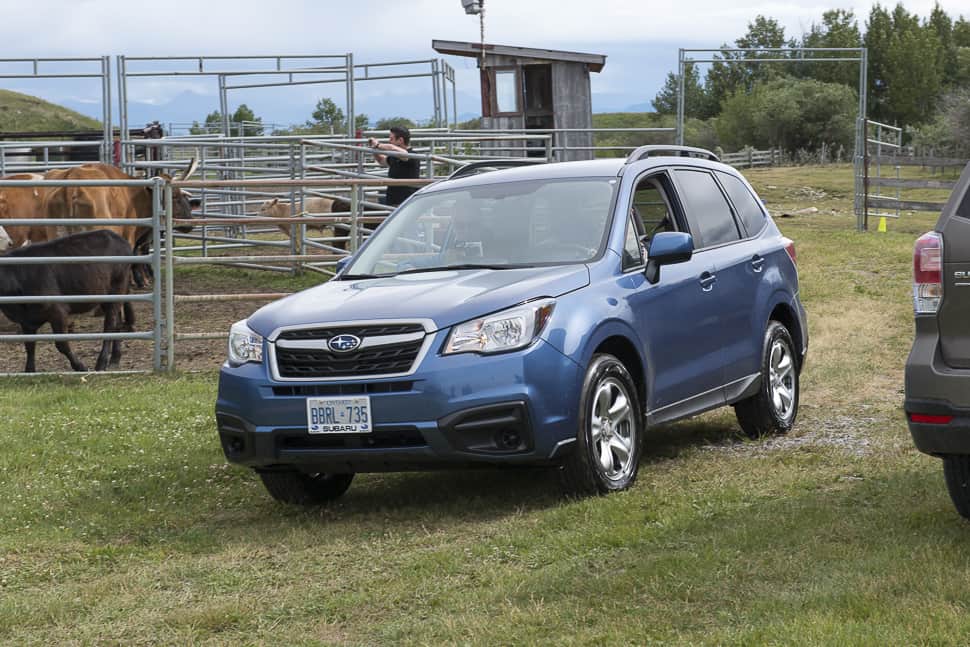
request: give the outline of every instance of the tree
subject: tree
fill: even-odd
[[[961,16],[953,25],[953,29],[952,33],[954,46],[959,47],[970,47],[970,21],[969,21]]]
[[[940,45],[937,58],[937,67],[942,79],[943,85],[950,85],[957,72],[957,49],[953,41],[953,22],[937,2],[934,7],[926,26],[936,35]]]
[[[392,117],[380,119],[375,125],[375,129],[380,130],[388,130],[394,126],[403,126],[412,129],[416,127],[416,124],[410,119],[403,117]]]
[[[687,62],[684,67],[684,79],[685,99],[684,108],[685,116],[707,118],[713,115],[704,88],[700,82],[699,71],[694,64]],[[677,110],[679,86],[678,76],[672,72],[668,74],[664,86],[652,101],[655,111],[661,114],[676,114]]]
[[[900,3],[893,11],[893,38],[890,45],[888,60],[889,65],[888,84],[886,91],[890,117],[899,124],[915,125],[925,122],[935,112],[942,89],[942,75],[940,69],[939,40],[931,27],[921,27],[917,15],[908,13]]]
[[[784,63],[763,63],[744,65],[743,62],[747,60],[784,58],[784,54],[777,52],[729,52],[727,46],[722,46],[722,53],[712,58],[718,59],[709,69],[705,78],[705,89],[710,106],[719,106],[724,99],[732,95],[740,89],[750,91],[756,82],[772,78],[789,73],[788,65]],[[735,41],[736,48],[757,49],[795,47],[794,41],[786,41],[783,27],[774,19],[759,15],[749,24],[747,33]],[[709,111],[717,112],[716,108]]]
[[[862,38],[853,11],[836,9],[824,12],[821,25],[813,23],[809,32],[802,37],[802,47],[811,48],[862,48]],[[799,66],[799,76],[806,76],[825,82],[841,83],[857,89],[859,80],[859,64],[854,62],[837,62],[835,63],[809,63]],[[846,58],[846,52],[816,52],[811,54],[810,58]]]
[[[910,126],[914,126],[928,120],[934,112],[942,90],[941,51],[940,41],[932,25],[921,26],[918,16],[908,13],[901,3],[890,13],[877,4],[871,11],[865,41],[869,50],[870,114],[876,120]]]
[[[760,148],[777,147],[792,153],[800,150],[815,151],[822,146],[850,148],[853,142],[857,92],[841,83],[825,83],[811,79],[796,79],[789,76],[757,83],[750,93],[741,89],[724,102],[717,124],[718,135],[725,147],[734,148],[750,145]]]
[[[864,42],[868,50],[868,97],[869,113],[878,121],[887,121],[889,111],[887,90],[889,78],[891,77],[889,54],[893,37],[893,25],[891,15],[877,2],[870,11]]]
[[[370,121],[368,115],[364,114],[356,114],[355,117],[355,132],[357,131],[369,129],[370,125]]]
[[[307,122],[308,127],[316,129],[327,130],[331,133],[343,131],[345,123],[345,117],[342,109],[337,106],[330,98],[322,98],[317,103],[314,110],[311,115],[312,121]]]
[[[256,116],[250,108],[245,104],[241,104],[230,118],[230,122],[235,125],[236,132],[234,134],[242,134],[242,136],[258,136],[262,135],[264,131],[261,118]]]
[[[937,155],[967,158],[970,154],[970,88],[960,87],[949,92],[942,98],[940,111],[933,121],[915,130],[912,143],[925,155]]]
[[[204,122],[201,126],[198,121],[193,121],[193,125],[189,129],[190,133],[196,135],[203,134],[218,133],[222,132],[222,114],[217,110],[208,114]]]

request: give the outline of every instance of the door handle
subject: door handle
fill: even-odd
[[[751,266],[754,272],[759,273],[763,270],[765,262],[765,258],[757,254],[752,257],[751,262]]]
[[[716,282],[716,274],[708,271],[704,271],[700,276],[699,281],[701,285],[704,292],[708,292],[712,290],[715,282]]]

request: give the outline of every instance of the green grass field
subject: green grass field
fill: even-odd
[[[935,222],[934,216],[905,214],[883,233],[855,233],[850,168],[842,167],[757,170],[747,174],[776,214],[816,206],[818,213],[776,219],[785,234],[796,241],[802,290],[812,334],[798,423],[790,436],[753,441],[742,439],[730,409],[650,431],[637,485],[621,495],[577,501],[561,499],[551,473],[493,471],[359,476],[344,499],[330,507],[304,510],[271,502],[252,473],[225,464],[216,436],[213,414],[215,373],[159,377],[36,378],[3,382],[0,406],[0,643],[12,645],[167,644],[379,645],[384,644],[632,644],[855,645],[962,644],[970,633],[970,526],[956,515],[946,494],[939,462],[914,451],[902,413],[902,370],[911,337],[912,240]]]

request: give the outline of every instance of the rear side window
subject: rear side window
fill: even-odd
[[[637,227],[632,215],[628,220],[624,246],[622,267],[624,271],[644,264],[643,250],[638,233]]]
[[[681,197],[684,204],[695,241],[695,248],[702,248],[740,240],[740,234],[728,203],[710,172],[681,169],[677,169],[675,174],[682,193]]]
[[[968,188],[964,195],[962,200],[956,211],[956,214],[961,217],[968,219],[970,219],[970,188]]]
[[[766,218],[759,202],[743,182],[735,176],[718,171],[718,176],[728,195],[737,210],[747,232],[751,236],[755,235],[763,228]]]

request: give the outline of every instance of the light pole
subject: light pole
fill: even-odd
[[[484,71],[485,58],[484,39],[484,16],[485,12],[484,7],[485,0],[461,0],[462,7],[467,15],[478,15],[480,19],[481,66]]]

